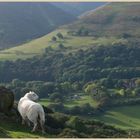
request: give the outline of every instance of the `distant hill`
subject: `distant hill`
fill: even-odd
[[[88,30],[92,33],[99,36],[121,36],[124,34],[127,36],[132,37],[132,36],[136,37],[140,37],[140,27],[139,29],[140,21],[140,3],[110,3],[100,8],[98,8],[98,10],[88,12],[88,13],[83,15],[80,19],[68,26],[66,27],[69,29],[74,29],[72,30],[78,29],[82,27],[86,28]]]
[[[47,3],[23,2],[9,3],[11,2],[6,3],[2,2],[1,4],[0,2],[0,49],[9,47],[17,45],[26,42],[44,35],[51,31],[60,25],[68,23],[76,19],[76,17],[49,3]]]
[[[47,35],[29,42],[10,49],[8,49],[4,51],[0,51],[0,60],[13,60],[20,59],[18,58],[24,59],[35,56],[36,55],[40,55],[45,52],[45,49],[49,46],[56,49],[61,42],[65,47],[69,49],[69,51],[74,51],[79,49],[82,48],[86,49],[90,47],[98,46],[102,45],[106,46],[111,45],[115,43],[127,44],[131,44],[128,42],[132,42],[137,45],[138,47],[140,43],[139,39],[140,35],[140,27],[139,29],[140,21],[140,4],[138,3],[109,3],[104,6],[100,7],[95,10],[92,10],[84,14],[78,19],[70,24],[67,24],[60,27],[54,31]],[[60,31],[63,35],[65,39],[61,40],[57,39],[57,41],[52,41],[52,37],[55,36],[57,37],[57,33],[59,33]],[[80,35],[75,35],[78,33]],[[72,34],[69,32],[73,32]],[[83,34],[84,31],[84,36]]]
[[[107,3],[103,2],[53,2],[50,4],[52,4],[58,7],[71,14],[75,16],[78,16],[87,11],[93,10]]]

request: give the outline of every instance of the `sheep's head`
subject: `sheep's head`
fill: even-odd
[[[33,101],[37,101],[39,98],[37,94],[35,92],[31,91],[30,92],[25,94],[25,98],[26,97]]]

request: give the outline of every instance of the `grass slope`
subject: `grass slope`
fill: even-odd
[[[140,19],[139,15],[140,11],[140,4],[138,3],[121,3],[117,2],[119,3],[111,3],[95,11],[88,12],[88,13],[83,15],[80,19],[73,23],[67,26],[66,27],[66,28],[74,30],[80,28],[81,26],[86,28],[93,32],[95,34],[101,36],[120,36],[124,33],[126,33],[132,36],[139,38],[140,36],[140,28],[139,30]]]
[[[68,30],[64,29],[59,29],[47,34],[47,35],[37,39],[33,40],[28,43],[15,47],[1,51],[0,52],[0,61],[9,60],[26,59],[37,55],[41,55],[45,50],[48,46],[52,46],[52,48],[56,49],[61,42],[67,49],[68,47],[68,52],[70,51],[74,51],[78,49],[85,48],[85,49],[92,46],[97,45],[107,45],[111,44],[115,42],[119,42],[123,43],[127,42],[127,40],[114,37],[102,37],[96,38],[89,36],[85,36],[81,37],[77,36],[72,36],[68,34],[67,33]],[[62,40],[58,39],[56,42],[52,42],[51,40],[54,35],[55,37],[58,32],[60,32],[63,34],[64,38],[64,40]]]
[[[100,120],[108,124],[110,124],[116,127],[118,127],[124,129],[135,129],[139,130],[140,128],[140,113],[139,111],[140,105],[131,105],[133,106],[128,106],[116,107],[111,109],[107,111],[103,114],[99,116],[93,117],[96,118],[98,120]]]
[[[79,16],[80,15],[84,12],[95,9],[105,4],[105,2],[52,2],[51,4],[55,5],[55,6],[60,8],[67,12],[73,14],[71,15],[75,15]]]
[[[0,131],[4,132],[1,134],[0,132],[0,137],[3,138],[5,137],[10,138],[41,138],[46,137],[50,137],[52,136],[45,134],[47,135],[42,135],[41,132],[32,133],[30,129],[28,127],[24,126],[20,125],[22,124],[17,124],[13,122],[8,122],[7,124],[7,121],[0,121]]]
[[[2,51],[0,51],[0,60],[9,60],[24,59],[39,55],[43,53],[45,48],[51,45],[53,48],[57,48],[57,47],[59,43],[63,43],[65,47],[69,48],[68,51],[73,51],[77,49],[90,47],[96,45],[107,45],[118,42],[125,43],[129,40],[134,40],[139,38],[140,36],[140,31],[139,26],[140,20],[139,16],[140,10],[140,4],[138,3],[110,3],[105,6],[94,11],[89,12],[81,17],[80,19],[73,23],[62,27],[54,31],[49,34],[37,39],[31,41],[22,45],[20,45],[16,47]],[[67,34],[67,32],[71,30],[75,31],[81,28],[82,27],[83,27],[88,30],[92,33],[98,36],[99,37],[89,36],[72,36]],[[55,42],[51,42],[52,35],[53,36],[57,34],[57,32],[61,32],[64,35],[65,39],[63,40],[58,40]],[[124,39],[122,37],[124,34],[129,36],[129,38]]]
[[[83,116],[84,118],[91,119],[95,119],[103,122],[107,124],[115,126],[115,127],[127,130],[129,129],[133,130],[139,130],[140,128],[140,113],[139,111],[140,105],[134,105],[130,106],[130,105],[128,106],[114,107],[104,113],[100,115],[94,116]],[[64,102],[64,106],[67,107],[71,107],[69,108],[76,106],[80,106],[86,103],[89,103],[91,106],[96,107],[98,104],[98,102],[94,101],[90,96],[84,95],[86,96],[81,96],[81,98],[73,101],[68,102]],[[40,102],[43,105],[47,106],[51,104],[52,103],[54,103],[48,99],[41,99]]]
[[[1,2],[0,5],[0,49],[6,48],[8,47],[12,47],[16,45],[24,43],[36,38],[40,37],[50,32],[56,28],[61,25],[66,24],[76,19],[76,16],[74,16],[53,5],[50,3],[46,2],[42,3],[37,2],[19,2],[9,3]],[[57,12],[57,17],[56,15]]]

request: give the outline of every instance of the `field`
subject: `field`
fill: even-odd
[[[102,121],[108,124],[110,124],[116,127],[124,129],[140,129],[140,113],[139,111],[140,105],[133,105],[131,106],[126,106],[118,107],[114,107],[102,114],[101,115],[89,117],[87,116],[88,119],[94,119]],[[99,102],[94,101],[90,96],[82,96],[81,99],[76,100],[67,102],[64,102],[64,106],[67,107],[71,107],[83,105],[85,103],[90,103],[91,106],[96,107],[98,103]],[[47,106],[52,103],[49,99],[43,99],[39,102],[42,104],[46,106]]]
[[[90,96],[84,95],[85,96],[81,96],[79,99],[67,101],[64,101],[64,106],[67,107],[71,107],[83,105],[83,104],[88,103],[92,106],[95,107],[98,105],[98,102],[92,99]],[[41,104],[47,106],[52,103],[55,103],[53,102],[52,102],[48,99],[41,99],[40,102]]]
[[[61,42],[63,44],[65,48],[69,48],[67,52],[72,51],[76,49],[76,50],[81,48],[85,48],[97,45],[107,45],[111,44],[115,42],[120,42],[124,43],[128,40],[112,37],[101,37],[97,38],[89,36],[72,36],[67,34],[67,30],[65,29],[58,29],[40,38],[33,40],[22,45],[18,46],[8,49],[0,51],[0,61],[9,60],[25,59],[38,55],[42,55],[40,54],[44,53],[46,47],[50,46],[55,49],[55,47],[56,49]],[[54,35],[55,37],[58,32],[62,33],[64,37],[64,39],[57,39],[57,41],[53,41],[51,40]]]
[[[107,111],[103,114],[99,116],[94,117],[98,120],[100,120],[108,124],[110,124],[116,127],[118,127],[124,129],[140,129],[140,115],[139,108],[140,110],[140,105],[134,105],[130,106],[126,106],[113,108]]]

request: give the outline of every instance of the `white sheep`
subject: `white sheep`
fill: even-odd
[[[37,127],[39,124],[39,122],[42,130],[42,133],[45,133],[44,128],[45,118],[45,114],[42,106],[38,103],[35,102],[39,99],[37,98],[39,98],[37,94],[31,91],[30,92],[25,94],[26,95],[22,97],[19,101],[18,106],[18,110],[20,114],[22,117],[22,124],[27,123],[30,127],[30,123],[31,121],[34,125],[33,130],[32,128],[32,132],[36,131]]]

